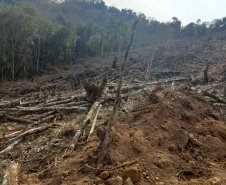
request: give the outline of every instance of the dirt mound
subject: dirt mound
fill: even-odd
[[[109,142],[107,155],[104,161],[105,168],[113,168],[124,164],[125,162],[137,160],[137,163],[129,167],[125,167],[99,173],[89,168],[84,168],[84,163],[95,167],[95,155],[97,155],[101,136],[104,131],[104,127],[97,129],[98,138],[95,134],[91,137],[90,142],[79,145],[77,149],[69,156],[60,163],[57,169],[43,177],[45,184],[74,184],[78,185],[83,184],[131,184],[131,183],[143,185],[154,184],[218,184],[226,184],[225,169],[226,171],[226,152],[225,148],[226,140],[226,124],[223,115],[209,103],[204,100],[200,96],[189,93],[172,92],[171,90],[159,87],[150,93],[150,97],[141,101],[139,106],[134,109],[130,115],[119,118],[113,129]]]
[[[113,164],[118,163],[122,163],[127,160],[132,160],[137,157],[141,163],[142,171],[155,182],[157,177],[161,181],[165,181],[167,185],[170,181],[173,184],[179,180],[206,179],[216,175],[215,166],[225,172],[226,152],[225,147],[226,125],[224,119],[221,114],[208,103],[204,101],[201,97],[187,93],[174,93],[169,90],[163,90],[159,89],[151,96],[154,101],[149,105],[143,106],[136,109],[131,116],[120,119],[114,129],[115,133],[115,140],[119,141],[114,143],[109,148],[108,162]],[[205,181],[204,185],[209,181]]]

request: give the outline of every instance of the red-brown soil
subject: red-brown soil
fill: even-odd
[[[183,93],[179,92],[172,92],[171,90],[159,88],[153,96],[151,101],[148,97],[139,104],[128,116],[124,116],[118,119],[114,127],[109,144],[107,155],[104,161],[105,167],[111,168],[129,161],[137,159],[139,164],[134,165],[140,170],[141,176],[141,180],[135,184],[145,185],[162,183],[169,184],[191,184],[189,185],[213,184],[213,180],[219,180],[219,184],[226,184],[226,178],[225,174],[226,168],[226,123],[224,118],[220,112],[201,97],[190,92]],[[87,184],[94,184],[99,174],[90,169],[81,169],[82,166],[87,163],[91,166],[95,166],[95,160],[89,156],[95,156],[100,141],[94,133],[89,142],[80,143],[74,152],[65,158],[60,160],[56,166],[50,171],[42,177],[43,184],[74,184],[78,185]],[[124,168],[120,168],[110,173],[114,176],[123,174]],[[106,181],[102,180],[100,184],[106,184]],[[98,128],[97,132],[102,129]]]

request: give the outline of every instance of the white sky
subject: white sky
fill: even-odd
[[[114,6],[120,9],[124,8],[134,10],[132,11],[144,13],[148,17],[152,17],[159,21],[163,22],[172,21],[172,17],[177,17],[180,21],[181,19],[183,26],[191,22],[196,22],[199,18],[203,22],[207,21],[208,22],[225,17],[226,17],[226,0],[103,0],[107,6]]]

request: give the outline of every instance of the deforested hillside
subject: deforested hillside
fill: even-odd
[[[120,70],[125,54],[116,52],[99,56],[80,59],[74,64],[66,65],[64,69],[58,69],[50,75],[45,75],[27,80],[19,80],[15,82],[3,83],[0,88],[1,101],[0,108],[0,157],[1,161],[0,174],[1,180],[10,184],[64,184],[89,185],[98,184],[112,185],[119,184],[161,185],[165,184],[200,185],[225,184],[226,158],[225,142],[226,138],[226,60],[226,32],[222,31],[199,38],[185,38],[155,46],[150,46],[131,49],[125,63],[119,100],[116,95],[121,74]],[[112,113],[116,107],[116,113]],[[108,138],[105,148],[106,138]]]

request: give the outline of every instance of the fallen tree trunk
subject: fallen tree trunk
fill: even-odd
[[[55,114],[55,111],[52,111],[45,113],[35,117],[29,118],[32,120],[33,120],[37,121],[50,115]]]
[[[49,103],[43,105],[43,107],[48,107],[49,106],[62,104],[69,103],[75,100],[77,98],[73,96],[74,97],[72,97],[69,99],[58,101],[53,102]]]
[[[122,87],[121,90],[122,92],[126,92],[132,90],[136,90],[144,88],[146,86],[143,84],[141,84],[139,85],[125,87]],[[113,90],[109,90],[106,92],[110,93],[114,93],[118,90],[114,89],[111,89]]]
[[[79,102],[75,102],[63,104],[60,105],[60,107],[67,107],[78,106],[82,107],[87,106],[88,107],[87,101],[81,101]]]
[[[169,83],[175,82],[189,80],[186,78],[171,78],[169,79],[163,80],[161,81],[147,82],[146,85],[156,85],[160,84]],[[128,92],[128,91],[141,89],[145,87],[145,84],[140,84],[138,85],[130,86],[126,87],[122,87],[121,90],[123,92]],[[109,90],[106,92],[110,93],[114,93],[118,90],[114,89],[111,89],[113,90]]]
[[[99,105],[94,118],[93,121],[89,134],[87,140],[88,141],[90,137],[94,130],[96,123],[98,114],[99,114],[100,109],[102,105]]]
[[[83,134],[84,130],[89,123],[93,120],[100,104],[100,102],[97,102],[93,104],[90,110],[87,115],[85,120],[81,123],[80,127],[76,132],[76,133],[71,142],[69,145],[70,148],[74,149],[74,148],[78,141],[80,136]]]
[[[31,120],[19,118],[13,116],[5,115],[6,119],[12,121],[14,121],[26,124],[26,123],[28,124],[35,123]]]
[[[31,106],[39,104],[44,102],[44,100],[34,100],[36,101],[26,102],[21,102],[20,106],[25,106],[26,107],[27,106]]]
[[[4,111],[17,112],[33,112],[31,113],[35,112],[48,111],[73,111],[71,110],[85,111],[88,109],[84,107],[72,106],[74,107],[45,107],[37,108],[33,107],[33,108],[22,109],[14,108],[0,109],[0,111]]]
[[[146,85],[156,85],[160,84],[169,83],[183,81],[190,80],[186,78],[168,78],[170,79],[166,79],[161,81],[147,82]]]

